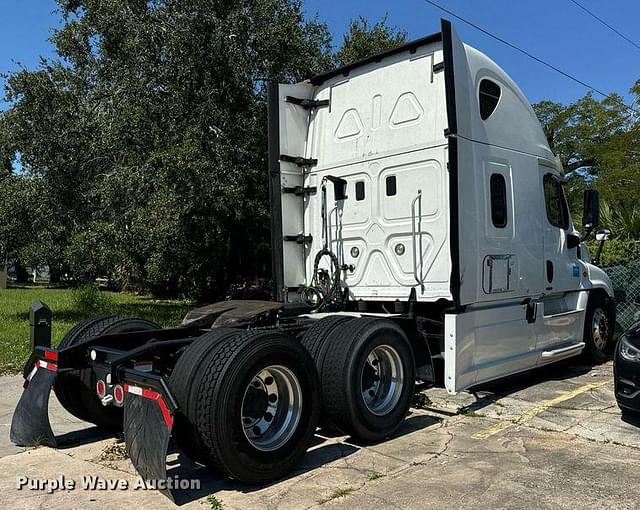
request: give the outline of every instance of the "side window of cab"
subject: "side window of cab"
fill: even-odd
[[[501,96],[501,89],[499,85],[490,79],[481,79],[479,87],[478,96],[480,116],[482,120],[487,120],[493,113],[497,107]]]
[[[546,214],[548,220],[551,225],[564,230],[569,229],[569,215],[568,206],[561,181],[554,174],[545,174],[543,178],[544,195]]]

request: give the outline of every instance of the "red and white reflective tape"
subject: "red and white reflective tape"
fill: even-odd
[[[38,360],[37,365],[39,368],[43,368],[49,370],[56,373],[58,368],[56,364],[41,360]]]
[[[57,372],[57,365],[52,363],[47,362],[42,360],[37,360],[33,368],[27,377],[27,380],[30,381],[33,377],[38,369],[39,368],[43,368],[53,372]]]
[[[25,379],[23,384],[23,388],[27,389],[26,388],[32,379],[39,368],[43,368],[53,372],[57,372],[57,365],[53,363],[48,362],[41,360],[37,360],[32,369]],[[57,353],[56,358],[57,360]]]
[[[124,391],[145,398],[156,401],[160,408],[165,423],[170,430],[173,424],[173,417],[161,393],[151,389],[143,388],[139,386],[131,385],[124,383]]]

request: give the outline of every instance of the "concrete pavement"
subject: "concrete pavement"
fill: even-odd
[[[637,488],[640,481],[640,423],[623,422],[613,397],[612,367],[610,363],[593,369],[568,362],[450,397],[443,389],[431,388],[418,393],[410,416],[393,439],[373,446],[357,445],[351,438],[319,436],[300,467],[287,479],[263,488],[248,487],[220,479],[174,452],[169,459],[170,475],[201,479],[201,489],[188,492],[179,501],[183,508],[308,508],[312,507],[387,508],[442,508],[446,507],[535,508],[640,508]],[[62,449],[39,448],[26,451],[9,445],[8,434],[11,413],[21,390],[21,377],[0,378],[0,422],[5,432],[0,439],[0,482],[5,508],[98,508],[102,510],[132,505],[142,508],[176,508],[170,501],[155,491],[134,490],[137,477],[118,439],[98,437],[96,429],[68,416],[53,397],[50,404],[54,432],[63,436]],[[19,475],[41,480],[63,475],[77,483],[76,489],[49,493],[43,490],[16,490],[16,480]],[[81,490],[82,478],[90,473],[106,480],[128,480],[129,490]]]

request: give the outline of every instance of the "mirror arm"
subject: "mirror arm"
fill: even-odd
[[[585,241],[590,236],[593,231],[593,227],[592,225],[588,225],[583,235],[581,236],[580,241],[581,243]]]

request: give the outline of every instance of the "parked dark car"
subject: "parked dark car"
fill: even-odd
[[[614,366],[615,396],[623,415],[640,416],[640,322],[637,322],[623,334],[615,349]]]

